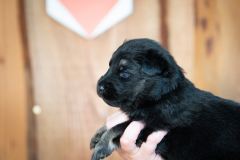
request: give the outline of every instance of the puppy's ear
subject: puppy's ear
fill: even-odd
[[[168,74],[169,64],[165,57],[163,57],[164,55],[160,53],[159,52],[158,50],[150,49],[149,49],[144,57],[143,56],[140,63],[142,67],[142,72],[150,76],[162,75],[166,75]]]
[[[123,43],[123,44],[127,42],[129,40],[125,39]]]

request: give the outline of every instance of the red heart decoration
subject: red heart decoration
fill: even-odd
[[[85,30],[90,34],[92,33],[92,32],[101,21],[108,13],[113,7],[117,2],[119,0],[60,0],[60,1],[70,12]]]

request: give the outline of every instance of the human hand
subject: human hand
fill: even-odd
[[[158,131],[154,132],[148,136],[147,141],[142,144],[140,148],[136,146],[135,142],[141,130],[144,128],[145,124],[141,122],[135,121],[133,121],[126,129],[120,140],[121,148],[120,150],[117,150],[120,156],[127,160],[163,160],[160,155],[156,154],[155,151],[157,145],[167,133],[167,131]],[[107,129],[109,129],[114,126],[118,124],[122,123],[128,120],[129,119],[127,115],[121,111],[118,111],[113,114],[107,118],[106,125]]]

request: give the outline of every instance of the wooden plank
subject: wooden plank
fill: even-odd
[[[92,151],[89,148],[90,139],[96,131],[104,122],[107,116],[117,109],[109,107],[96,95],[96,84],[99,77],[105,73],[108,67],[108,62],[112,54],[125,39],[140,38],[148,37],[159,41],[160,30],[159,15],[159,4],[158,0],[147,1],[143,0],[135,1],[133,14],[95,39],[89,41],[82,38],[68,29],[56,22],[46,15],[45,10],[44,1],[40,0],[26,0],[26,8],[28,35],[33,77],[34,97],[35,104],[42,106],[42,113],[36,117],[36,124],[38,147],[38,153],[37,158],[40,160],[51,160],[55,159],[62,160],[90,159]],[[117,154],[107,159],[121,159]]]
[[[238,0],[227,1],[221,0],[196,0],[196,36],[195,41],[196,45],[195,50],[195,81],[196,86],[204,90],[210,91],[219,96],[230,99],[240,102],[240,74],[239,70],[240,64],[240,21],[239,17],[240,15],[240,11],[238,8],[240,5],[240,1]]]
[[[195,34],[196,32],[195,45],[195,77],[194,81],[197,87],[201,88],[201,89],[213,92],[215,94],[219,94],[219,77],[218,73],[219,63],[220,45],[220,35],[218,30],[219,24],[219,15],[217,9],[217,0],[212,0],[208,1],[206,0],[202,1],[198,0],[196,2],[196,27]]]
[[[220,33],[220,45],[219,53],[220,51],[219,64],[219,76],[220,80],[219,85],[220,88],[219,95],[225,98],[231,99],[236,101],[240,103],[240,70],[239,72],[240,64],[240,17],[240,12],[239,8],[240,4],[240,0],[233,0],[229,1],[219,0],[217,4],[217,8],[219,12],[219,18],[220,16],[219,25],[216,26]]]
[[[31,160],[36,160],[37,156],[37,149],[36,130],[36,125],[35,116],[33,113],[32,108],[34,104],[33,94],[32,79],[32,75],[30,58],[29,51],[28,40],[28,36],[26,22],[25,6],[24,4],[25,0],[19,0],[19,13],[21,28],[22,41],[24,57],[25,69],[26,92],[27,100],[27,122],[28,128],[27,135],[28,149],[27,147],[28,153],[28,159]]]
[[[20,30],[19,15],[18,0],[0,0],[0,160],[27,160],[27,129],[26,98],[26,92],[23,52],[21,34]]]
[[[182,1],[176,0],[172,0],[168,1],[168,20],[169,42],[169,50],[176,60],[178,64],[179,65],[183,68],[185,72],[185,76],[192,81],[194,76],[194,22],[194,0],[186,0]]]
[[[195,27],[194,22],[194,18],[195,20],[194,13],[194,0],[186,0],[182,1],[176,0],[161,0],[162,4],[161,10],[162,9],[164,11],[160,12],[162,13],[162,23],[163,27],[162,32],[162,42],[164,47],[167,48],[174,57],[178,64],[178,65],[182,67],[186,73],[185,76],[192,81],[194,80],[194,43],[195,45],[194,38],[195,33],[194,30]]]

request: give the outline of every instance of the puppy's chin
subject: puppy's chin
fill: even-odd
[[[119,103],[115,101],[111,101],[107,100],[106,99],[102,97],[103,101],[109,105],[109,106],[116,107],[120,107],[120,104]]]
[[[99,97],[103,99],[103,101],[109,105],[109,106],[121,108],[130,108],[135,107],[132,105],[138,105],[134,103],[136,96],[134,99],[134,96],[130,95],[128,95],[124,94],[126,95],[115,93],[110,95],[108,94],[98,94]]]
[[[106,104],[107,103],[109,106],[119,108],[123,111],[126,111],[127,112],[137,108],[138,107],[136,103],[128,101],[110,101],[103,98],[102,98]]]
[[[108,93],[104,93],[100,94],[98,91],[98,96],[103,99],[104,102],[113,107],[120,107],[120,103],[118,101],[118,97],[122,97],[120,96],[115,92]]]

